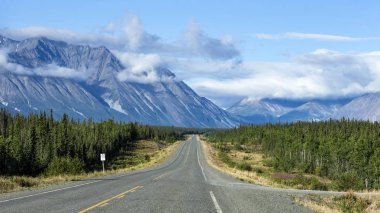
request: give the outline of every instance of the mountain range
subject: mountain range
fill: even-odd
[[[243,123],[251,124],[278,123],[304,121],[319,121],[331,119],[337,119],[346,118],[358,120],[380,121],[380,93],[369,93],[356,97],[332,99],[312,99],[302,100],[280,99],[273,99],[267,98],[259,100],[254,100],[247,98],[240,101],[227,109],[227,111],[239,118]]]
[[[246,97],[226,110],[222,109],[206,98],[201,97],[182,81],[178,80],[173,72],[163,66],[157,66],[151,69],[129,75],[132,69],[121,62],[115,54],[104,46],[96,47],[85,45],[69,44],[65,42],[52,40],[44,37],[30,38],[19,41],[0,36],[0,107],[5,108],[11,111],[26,114],[33,112],[48,111],[53,110],[54,116],[59,118],[65,113],[76,119],[82,120],[91,118],[96,121],[104,120],[112,118],[118,121],[130,121],[153,125],[164,125],[188,127],[225,128],[233,127],[241,124],[255,124],[303,121],[318,121],[322,120],[347,118],[361,120],[380,121],[380,93],[373,93],[347,98],[315,99],[295,100],[291,99],[265,98],[257,101]],[[135,80],[137,74],[137,78],[148,79],[148,81]]]
[[[93,47],[86,45],[75,45],[60,41],[51,40],[45,37],[31,38],[19,41],[0,36],[0,106],[16,112],[27,114],[31,112],[48,111],[52,109],[55,116],[59,117],[65,113],[76,119],[87,119],[91,118],[97,121],[112,118],[119,121],[130,121],[154,125],[165,125],[189,127],[209,127],[226,128],[238,125],[237,119],[205,98],[198,95],[182,81],[177,80],[174,74],[165,67],[155,67],[153,71],[157,79],[149,82],[142,82],[126,79],[121,81],[119,75],[129,70],[107,47]],[[139,73],[141,78],[150,77],[148,71]]]

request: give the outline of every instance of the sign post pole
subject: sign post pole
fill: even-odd
[[[103,173],[105,173],[105,168],[104,164],[105,158],[105,154],[103,153],[101,153],[100,156],[102,163]]]

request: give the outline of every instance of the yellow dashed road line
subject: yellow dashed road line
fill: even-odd
[[[162,174],[153,179],[155,181],[156,181],[162,178],[170,173],[171,172],[167,172],[167,173]]]
[[[103,207],[109,204],[112,200],[117,199],[123,198],[127,193],[134,192],[144,187],[142,186],[137,186],[129,190],[114,196],[110,198],[96,204],[85,209],[81,211],[78,212],[80,213],[84,213],[89,211],[95,208],[99,207]]]

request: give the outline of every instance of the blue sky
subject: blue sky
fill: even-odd
[[[156,55],[177,74],[178,78],[188,83],[199,93],[211,99],[223,107],[227,107],[237,100],[247,97],[254,99],[267,97],[304,98],[349,96],[380,90],[380,81],[378,75],[377,55],[380,48],[380,1],[329,0],[307,1],[303,0],[277,1],[264,0],[260,1],[220,1],[215,0],[203,1],[194,0],[180,1],[169,0],[157,1],[103,1],[99,0],[85,1],[68,0],[64,1],[38,1],[2,0],[0,16],[0,33],[17,39],[37,35],[43,35],[76,43],[105,44],[120,55],[127,54],[130,58]],[[128,42],[128,47],[118,47]],[[335,77],[338,82],[330,83]]]

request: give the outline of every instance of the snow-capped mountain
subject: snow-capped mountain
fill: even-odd
[[[245,98],[228,109],[226,110],[233,115],[240,117],[244,122],[249,123],[254,123],[256,124],[272,122],[276,122],[280,116],[288,112],[291,108],[282,105],[277,103],[273,103],[267,99],[260,100],[256,100]]]
[[[253,100],[246,98],[236,104],[227,110],[230,113],[241,118],[245,123],[258,124],[269,123],[267,122],[276,123],[280,122],[282,123],[286,122],[307,121],[317,121],[335,118],[340,108],[352,100],[353,99],[348,98],[325,100],[301,100],[279,99],[271,99]]]
[[[199,96],[183,82],[176,79],[174,74],[164,67],[155,67],[155,74],[159,80],[144,83],[139,81],[119,80],[118,75],[128,69],[114,54],[105,47],[92,47],[85,45],[75,45],[43,38],[33,38],[17,41],[0,36],[0,96],[0,107],[5,107],[11,110],[25,113],[52,110],[58,116],[66,113],[75,118],[82,119],[92,118],[97,121],[112,118],[121,121],[134,121],[146,124],[194,127],[231,127],[239,124],[235,118],[205,98]],[[140,75],[146,75],[143,71]]]
[[[299,106],[280,116],[279,121],[287,122],[304,121],[319,121],[327,119],[332,117],[336,110],[336,108],[337,107],[324,105],[316,102],[311,101]]]
[[[334,118],[338,119],[343,117],[353,119],[359,120],[380,121],[380,92],[376,92],[378,93],[373,93],[364,95],[356,98],[344,106],[342,107],[335,113]]]

